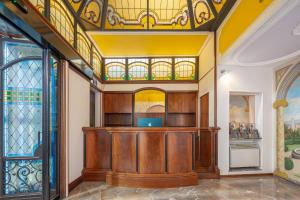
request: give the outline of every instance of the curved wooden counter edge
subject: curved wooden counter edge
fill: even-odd
[[[106,181],[107,184],[115,186],[120,186],[140,188],[168,188],[177,187],[190,186],[197,185],[198,183],[198,174],[195,172],[175,174],[144,174],[122,173],[116,173],[109,171],[111,172],[107,172]]]

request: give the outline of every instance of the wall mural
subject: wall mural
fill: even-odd
[[[290,179],[294,180],[300,183],[300,75],[292,84],[288,89],[286,99],[288,103],[288,107],[285,108],[284,115],[284,154],[285,158],[284,159],[284,165],[285,171]]]

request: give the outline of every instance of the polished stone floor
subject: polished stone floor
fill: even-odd
[[[104,183],[88,182],[83,183],[73,190],[70,194],[68,200],[144,200],[218,200],[261,200],[259,199],[268,200],[272,200],[276,199],[283,200],[300,200],[300,186],[294,184],[278,178],[270,176],[259,176],[257,177],[227,178],[223,178],[219,180],[200,180],[198,186],[163,189],[152,189],[130,188],[108,186]]]

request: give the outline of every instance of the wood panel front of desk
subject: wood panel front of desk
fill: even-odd
[[[158,188],[172,187],[189,186],[198,184],[198,178],[197,174],[193,169],[193,138],[196,132],[196,130],[192,128],[179,129],[163,128],[113,128],[107,130],[112,136],[112,170],[107,173],[106,180],[107,184],[116,186],[137,187],[149,188],[160,187]]]
[[[197,178],[219,178],[219,173],[216,161],[216,145],[215,140],[217,133],[217,129],[177,128],[130,128],[83,128],[84,134],[85,148],[84,169],[82,174],[84,181],[106,181],[112,185],[119,185],[133,187],[176,187],[197,184]]]

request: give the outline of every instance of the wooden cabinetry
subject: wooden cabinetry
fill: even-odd
[[[134,98],[134,93],[116,93],[110,92],[104,93],[103,98],[104,124],[105,127],[130,127],[137,126],[137,118],[163,118],[163,127],[197,127],[197,92],[192,92],[166,92],[166,108],[167,106],[166,113],[133,113],[134,101],[133,96]]]
[[[103,98],[104,123],[105,128],[106,127],[117,127],[128,126],[132,126],[132,118],[133,102],[132,93],[104,93]]]
[[[196,121],[197,119],[197,92],[169,92],[167,96],[167,126],[172,127],[196,127],[197,125]]]

